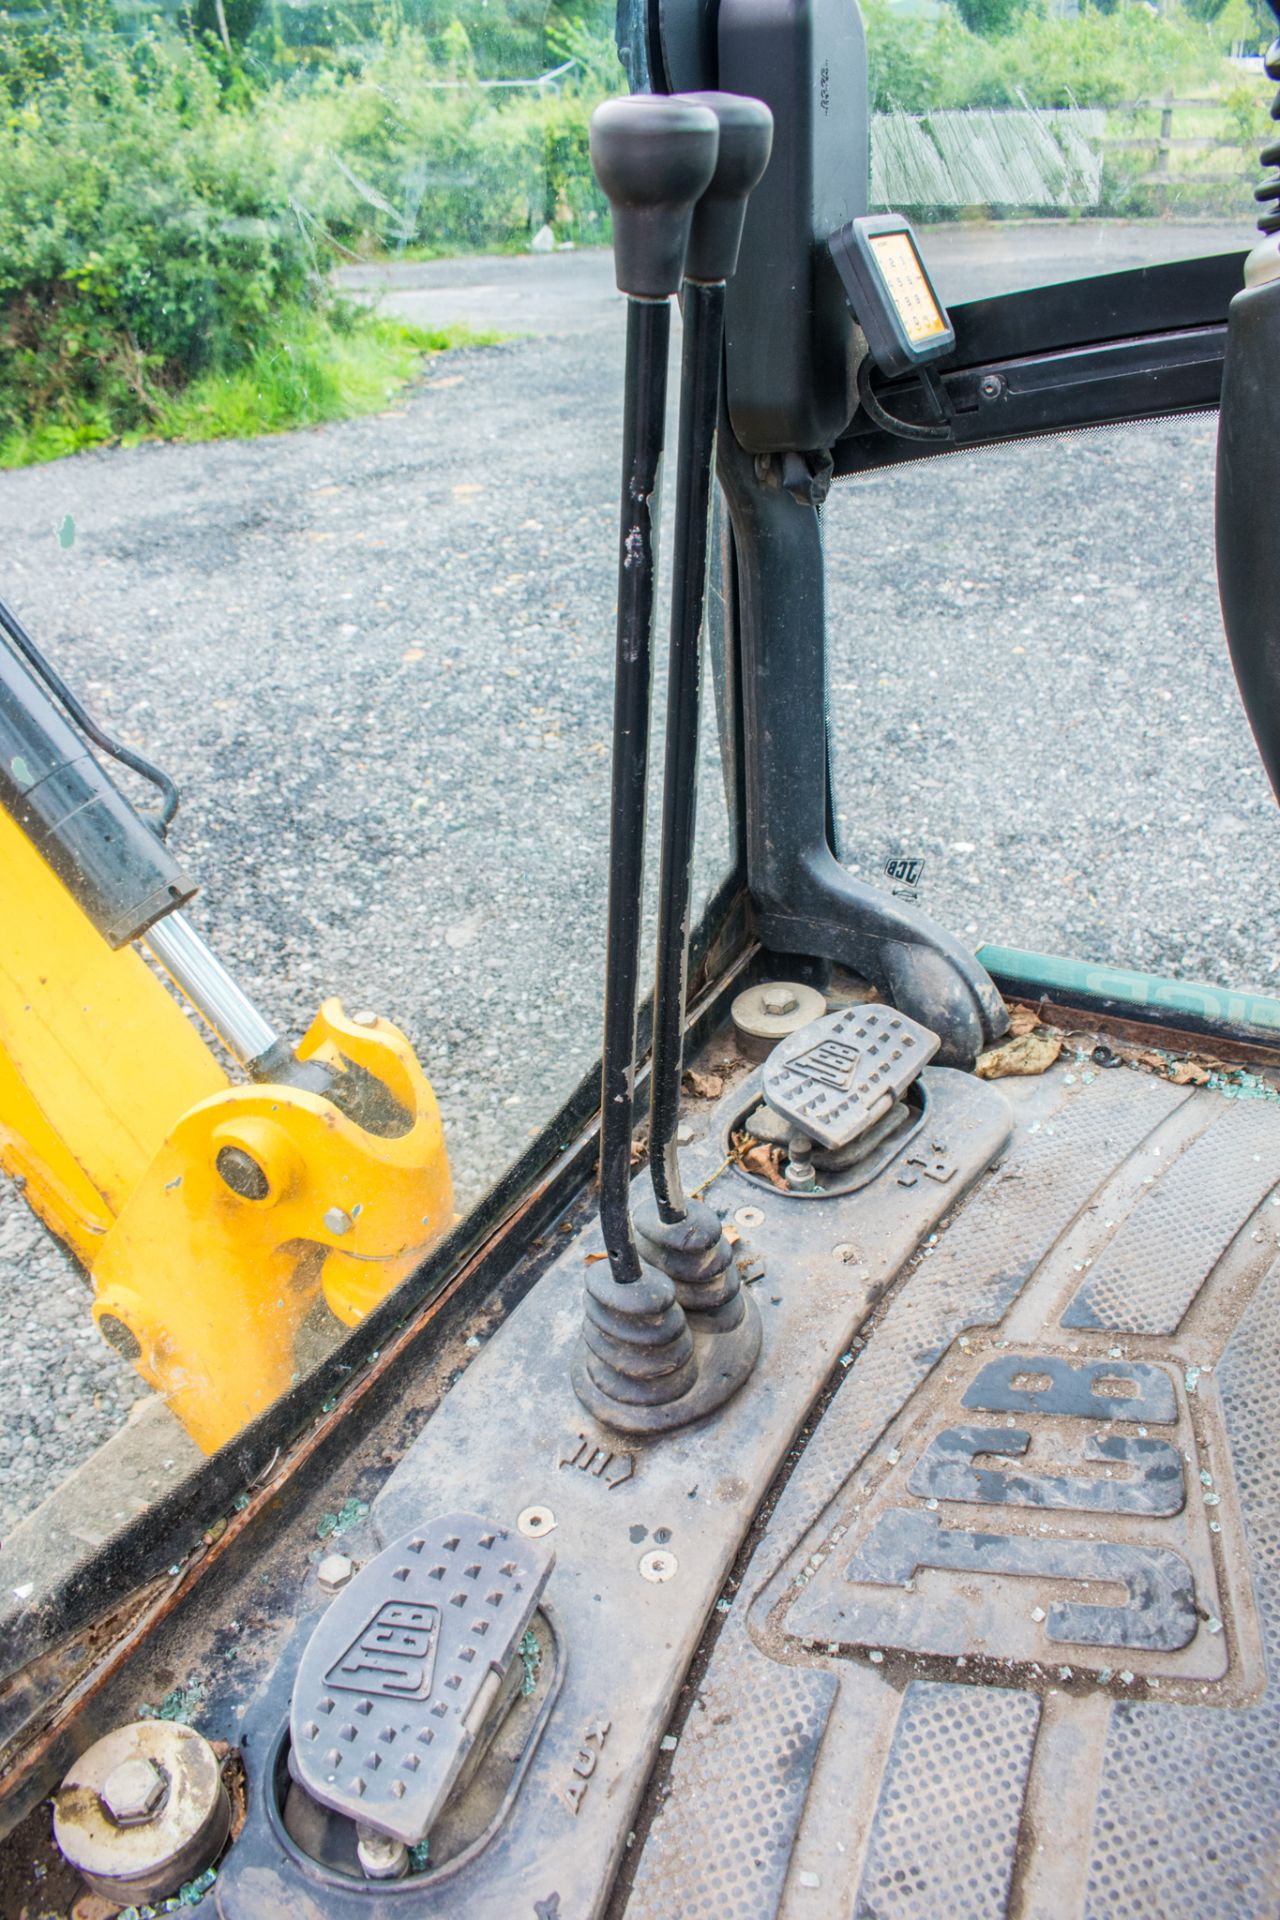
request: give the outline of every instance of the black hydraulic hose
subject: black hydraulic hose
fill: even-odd
[[[75,724],[94,745],[156,787],[162,797],[161,809],[153,825],[162,840],[177,810],[180,800],[179,790],[171,777],[153,763],[116,740],[97,724],[36,644],[12,610],[0,599],[0,627],[30,667],[51,691]]]
[[[725,282],[709,284],[688,280],[684,287],[682,370],[663,800],[651,1096],[651,1174],[660,1218],[672,1224],[686,1218],[687,1206],[678,1163],[677,1140],[682,1075],[687,961],[695,832],[701,677],[701,645],[707,574],[710,488],[714,463],[725,302]]]
[[[670,318],[668,299],[628,298],[624,402],[623,498],[620,530],[609,876],[607,914],[599,1213],[613,1276],[621,1284],[637,1282],[642,1274],[628,1206],[634,1105],[634,1074],[651,677],[651,652],[655,575],[654,533],[665,421]]]

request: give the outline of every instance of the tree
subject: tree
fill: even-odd
[[[235,47],[244,45],[257,23],[262,10],[263,0],[196,0],[192,13],[192,23],[196,34],[213,36],[229,55]]]
[[[996,38],[1010,31],[1023,9],[1023,0],[955,0],[956,7],[966,27],[972,32],[984,38]]]

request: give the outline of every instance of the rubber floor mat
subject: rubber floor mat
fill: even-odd
[[[1019,1123],[1005,1156],[906,1267],[798,1457],[732,1594],[714,1618],[673,1753],[659,1761],[615,1913],[642,1920],[690,1916],[850,1916],[852,1920],[1069,1920],[1243,1920],[1280,1913],[1280,1106],[1180,1088],[1134,1071],[1085,1073],[1061,1065],[1041,1081],[1010,1087]]]

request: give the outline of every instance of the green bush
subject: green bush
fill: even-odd
[[[606,204],[595,185],[587,151],[587,124],[595,101],[623,84],[615,59],[611,84],[587,64],[600,50],[587,44],[582,54],[583,80],[554,89],[487,89],[475,84],[468,40],[460,26],[435,48],[420,34],[400,24],[358,72],[322,72],[311,86],[277,103],[274,135],[287,155],[296,197],[340,247],[359,255],[388,248],[446,254],[463,250],[523,247],[534,230],[547,223],[579,238],[607,237]],[[552,45],[552,58],[566,43],[563,39]],[[568,46],[583,45],[569,30]]]
[[[336,257],[415,248],[431,252],[521,246],[546,222],[567,236],[606,237],[605,207],[590,174],[586,128],[591,104],[621,78],[607,41],[575,20],[560,20],[551,58],[574,58],[581,79],[558,90],[484,88],[463,21],[445,16],[434,36],[407,24],[401,0],[383,0],[372,47],[287,80],[265,69],[260,55],[230,57],[193,12],[184,31],[160,21],[129,38],[116,30],[107,0],[65,0],[53,26],[0,30],[0,439],[7,459],[34,458],[140,432],[199,434],[258,419],[260,431],[358,409],[381,398],[390,366],[403,378],[427,343],[334,304],[326,274]]]
[[[945,5],[935,19],[905,18],[879,0],[864,0],[873,109],[881,112],[963,108],[1109,106],[1175,89],[1220,83],[1227,73],[1221,36],[1214,27],[1177,10],[1157,15],[1140,4],[1107,13],[1085,3],[1077,18],[1050,18],[1032,6],[1023,8],[1006,31],[986,37],[971,30],[954,8]]]
[[[336,258],[522,248],[542,225],[578,243],[608,240],[608,213],[588,165],[587,124],[595,102],[624,85],[612,41],[610,0],[589,0],[585,19],[533,0],[349,0],[309,10],[325,31],[309,46],[285,46],[282,8],[269,0],[243,49],[257,0],[222,0],[232,53],[207,28],[211,0],[190,0],[177,20],[121,30],[106,0],[42,0],[59,9],[52,27],[0,19],[0,443],[17,459],[141,432],[188,434],[270,428],[373,404],[423,347],[334,306],[327,275]],[[955,107],[1106,107],[1176,89],[1216,92],[1229,138],[1256,141],[1254,88],[1222,59],[1255,0],[1226,0],[1215,21],[1178,7],[1084,7],[1077,19],[1048,18],[1041,0],[955,0],[930,17],[905,17],[881,0],[865,0],[874,109],[922,114]],[[1137,151],[1108,163],[1108,206],[1141,212],[1150,157]],[[573,69],[554,86],[494,87],[486,79],[534,75],[567,60]]]
[[[0,108],[8,125],[0,156],[0,420],[8,429],[91,420],[116,433],[155,418],[167,395],[201,372],[241,367],[279,312],[309,299],[317,258],[290,203],[287,179],[253,115],[227,108],[216,74],[193,47],[169,36],[148,33],[130,46],[109,33],[84,33],[65,26],[25,38],[0,71]]]

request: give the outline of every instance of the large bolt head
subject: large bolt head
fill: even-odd
[[[154,1720],[119,1726],[78,1756],[54,1797],[54,1840],[66,1860],[82,1874],[94,1892],[111,1901],[113,1909],[146,1907],[169,1898],[213,1863],[226,1840],[230,1823],[230,1801],[222,1780],[220,1762],[209,1743],[193,1729],[179,1723]]]
[[[350,1583],[355,1571],[355,1563],[347,1554],[333,1553],[325,1556],[319,1563],[317,1570],[318,1581],[323,1591],[335,1594]]]
[[[775,986],[764,990],[761,995],[760,1002],[763,1011],[772,1016],[783,1016],[797,1011],[800,1004],[796,995],[788,986]]]
[[[105,1810],[118,1826],[137,1826],[149,1822],[158,1811],[166,1796],[167,1783],[159,1768],[147,1758],[129,1758],[113,1768],[104,1781],[99,1797]]]

